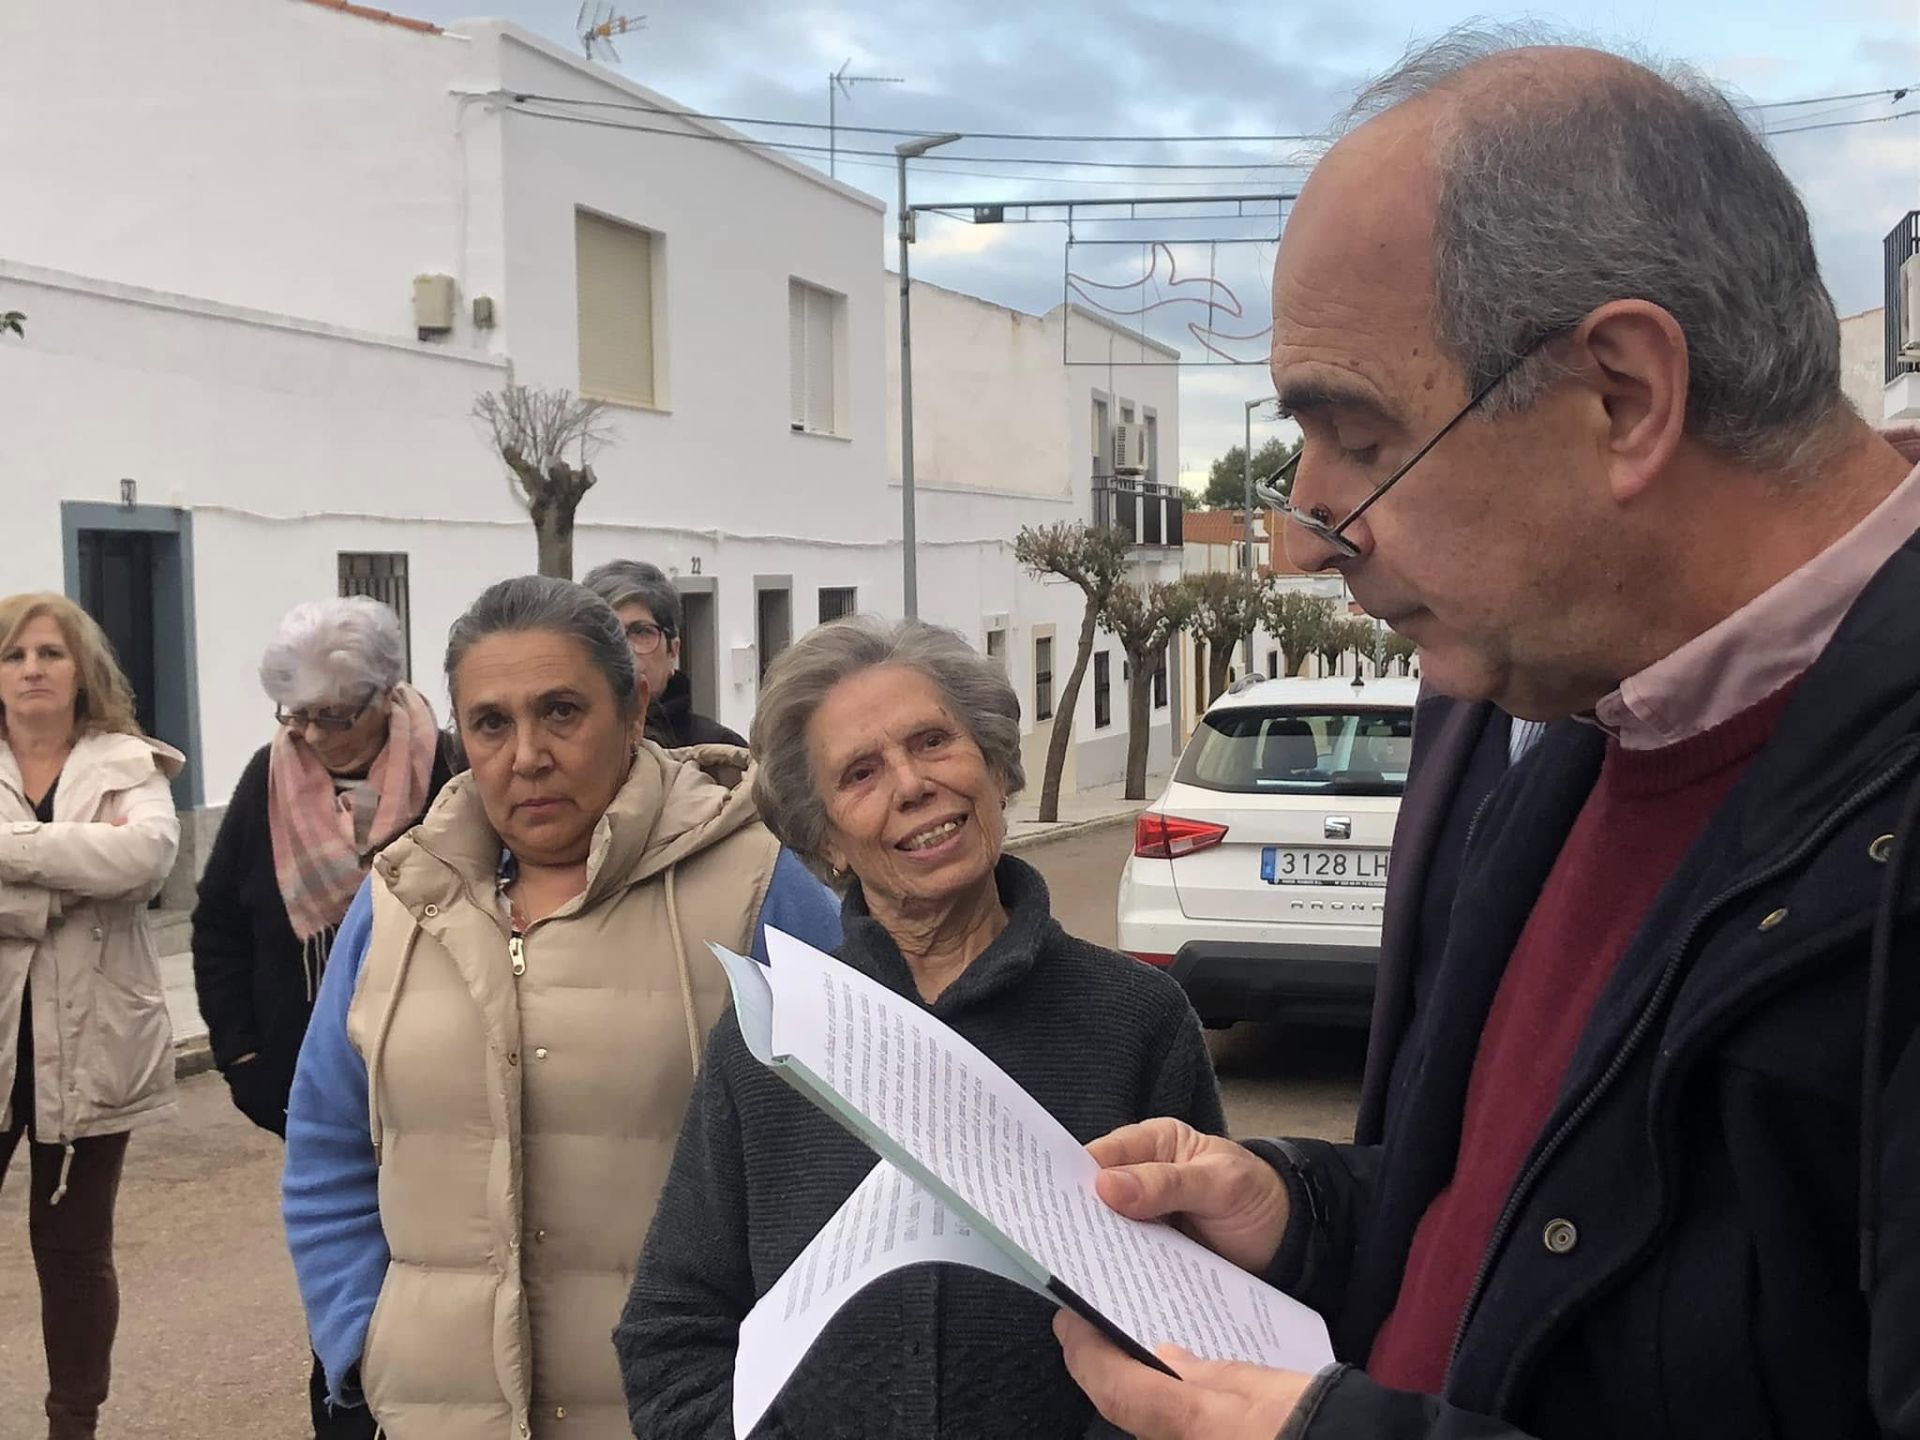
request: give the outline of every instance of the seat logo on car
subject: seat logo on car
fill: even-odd
[[[1352,839],[1352,817],[1331,815],[1324,818],[1324,837],[1328,839]]]

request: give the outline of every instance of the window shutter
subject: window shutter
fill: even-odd
[[[831,434],[837,431],[834,394],[835,328],[840,300],[837,296],[794,279],[789,286],[790,365],[790,405],[792,422],[808,431]]]
[[[810,428],[807,398],[807,287],[797,281],[790,281],[789,294],[790,422],[797,428]]]
[[[654,404],[653,237],[649,232],[576,210],[576,248],[580,378],[580,393],[592,397],[645,405]]]
[[[808,428],[824,433],[835,432],[834,379],[834,347],[833,340],[835,297],[819,290],[809,289],[806,297],[808,310],[807,378]]]

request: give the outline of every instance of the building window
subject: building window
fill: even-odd
[[[1094,724],[1096,729],[1109,727],[1112,722],[1112,691],[1109,652],[1102,651],[1094,656],[1093,664],[1094,682]]]
[[[818,602],[819,623],[826,624],[855,614],[857,610],[857,591],[855,587],[828,587],[819,589]]]
[[[1151,679],[1152,693],[1152,705],[1154,709],[1166,709],[1169,704],[1168,671],[1168,656],[1163,653]]]
[[[1111,431],[1109,406],[1106,398],[1097,396],[1092,401],[1092,474],[1097,475],[1111,474],[1111,466],[1108,462],[1109,448],[1111,444]]]
[[[1054,641],[1052,636],[1036,638],[1034,645],[1034,706],[1036,723],[1052,719],[1054,712],[1054,673]]]
[[[794,279],[789,283],[790,424],[794,431],[823,434],[842,434],[836,403],[836,375],[840,338],[844,330],[844,297]]]
[[[1150,484],[1157,484],[1159,479],[1158,458],[1158,433],[1157,414],[1151,410],[1147,410],[1144,417],[1144,429],[1146,449],[1146,478]]]
[[[1265,673],[1268,678],[1280,678],[1280,659],[1278,650],[1270,650],[1267,655],[1267,665]]]
[[[1007,643],[1007,633],[1005,629],[993,629],[986,632],[986,656],[996,663],[1004,676],[1008,670]]]
[[[340,597],[367,596],[388,605],[399,617],[402,639],[403,675],[411,680],[410,598],[407,554],[396,552],[339,552],[338,557],[338,593]]]
[[[655,360],[655,302],[661,238],[644,229],[623,224],[576,209],[576,269],[580,391],[587,397],[650,407],[660,403]]]

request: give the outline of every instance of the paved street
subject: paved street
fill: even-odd
[[[124,1305],[112,1396],[101,1434],[109,1440],[198,1440],[203,1437],[291,1440],[304,1435],[306,1354],[291,1273],[281,1244],[277,1213],[278,1144],[233,1113],[220,1078],[209,1073],[184,1082],[176,1120],[138,1133],[130,1149],[117,1230]],[[1307,1133],[1343,1138],[1349,1133],[1363,1049],[1359,1032],[1317,1034],[1246,1025],[1211,1037],[1235,1133]],[[35,1284],[26,1248],[24,1165],[0,1194],[0,1410],[6,1435],[30,1436],[43,1389]],[[1060,920],[1073,932],[1109,946],[1115,939],[1114,892],[1132,828],[1118,824],[1060,839],[1025,853],[1047,875]]]
[[[1364,1033],[1360,1030],[1298,1030],[1280,1026],[1242,1025],[1209,1035],[1233,1133],[1241,1135],[1298,1134],[1349,1140],[1364,1055]],[[1099,945],[1116,944],[1115,898],[1118,875],[1131,846],[1132,826],[1120,823],[1045,844],[1023,853],[1047,877],[1056,916],[1070,932]]]

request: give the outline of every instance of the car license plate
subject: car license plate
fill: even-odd
[[[1261,858],[1261,879],[1267,883],[1277,885],[1345,886],[1384,886],[1388,876],[1389,851],[1385,849],[1341,849],[1310,847],[1271,847],[1263,847]]]

